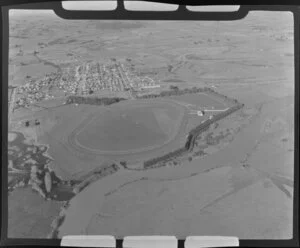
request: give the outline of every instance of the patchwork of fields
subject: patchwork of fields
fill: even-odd
[[[8,198],[8,235],[13,238],[55,238],[67,235],[94,234],[98,235],[109,234],[121,238],[125,235],[176,235],[179,239],[191,235],[237,236],[241,239],[290,239],[293,231],[294,128],[294,80],[293,13],[254,11],[241,20],[224,22],[180,21],[132,21],[66,20],[58,17],[53,13],[39,14],[31,10],[20,16],[10,13],[9,66],[9,85],[13,87],[25,86],[28,95],[36,95],[36,99],[46,100],[23,105],[13,111],[9,117],[9,180],[13,185],[15,176],[31,178],[44,187],[42,191],[23,183],[11,188]],[[66,102],[71,97],[119,98],[125,99],[110,105],[91,105],[81,102]],[[147,86],[140,78],[160,86],[137,92],[127,88],[132,80]],[[238,103],[243,103],[243,107],[214,123],[214,117],[224,115]],[[190,141],[194,145],[179,156],[172,156]],[[57,176],[57,185],[52,179],[52,187],[47,194],[49,179],[50,171]],[[18,143],[14,133],[23,133],[26,145]],[[40,147],[51,162],[46,164],[40,157]],[[155,158],[160,162],[146,167],[144,162]],[[62,75],[58,84],[52,82],[54,75]],[[14,94],[10,92],[10,106],[14,106]],[[120,71],[122,66],[105,66],[118,62],[126,67]],[[99,89],[94,85],[95,79],[105,80],[99,84]],[[195,93],[192,88],[211,89]],[[50,197],[46,202],[41,196],[43,192]],[[31,88],[35,81],[41,82],[37,88]],[[47,75],[51,76],[46,80],[39,80]],[[185,90],[190,91],[182,95],[178,93]],[[121,80],[127,83],[121,87]]]

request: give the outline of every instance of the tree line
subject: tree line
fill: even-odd
[[[148,168],[160,162],[166,162],[166,161],[171,159],[177,156],[183,155],[186,151],[187,151],[185,147],[183,147],[171,152],[166,154],[159,157],[153,158],[148,160],[144,162],[144,168]]]
[[[190,131],[187,138],[185,145],[183,147],[159,157],[153,158],[146,161],[144,161],[144,168],[148,168],[160,162],[165,162],[175,157],[182,156],[185,152],[190,151],[194,148],[196,138],[198,137],[200,133],[208,129],[210,125],[243,107],[245,105],[240,103],[225,111],[216,115],[211,119],[206,121],[205,122],[200,124],[191,130]]]
[[[198,88],[200,87],[194,87],[190,88],[180,89],[176,86],[171,85],[170,88],[170,90],[161,91],[160,93],[156,94],[150,94],[139,96],[137,96],[137,99],[148,99],[162,97],[175,96],[189,94],[195,93],[208,92],[212,94],[216,95],[224,99],[225,100],[235,103],[237,103],[239,102],[235,99],[231,99],[226,96],[219,93],[208,87]]]
[[[127,100],[126,98],[113,97],[113,98],[104,97],[102,98],[96,97],[92,97],[74,96],[68,96],[67,101],[66,99],[66,104],[74,104],[72,103],[80,104],[99,105],[109,105],[120,102],[120,101]]]
[[[179,88],[175,86],[170,86],[171,90],[169,90],[163,91],[157,94],[149,94],[136,97],[139,99],[147,99],[151,98],[164,97],[171,96],[188,94],[195,93],[203,92],[208,91],[209,88],[206,87],[202,88],[195,87],[191,88],[179,89]]]

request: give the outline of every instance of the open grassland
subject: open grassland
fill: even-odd
[[[60,209],[63,204],[62,202],[56,202],[46,201],[30,188],[21,188],[17,189],[9,195],[8,202],[8,238],[30,238],[34,239],[41,238],[46,238],[47,234],[51,231],[51,223],[56,217],[59,213]]]
[[[44,126],[43,123],[39,129],[40,136],[40,140],[45,143],[50,144],[49,154],[53,157],[55,157],[55,168],[52,168],[60,175],[67,178],[81,171],[88,171],[93,168],[101,166],[105,159],[99,161],[94,156],[73,150],[68,145],[68,137],[71,133],[82,121],[84,119],[94,115],[96,113],[104,112],[106,111],[105,107],[85,105],[65,105],[50,111],[44,111],[44,115],[42,119],[45,124]]]
[[[150,158],[164,155],[181,147],[185,144],[187,135],[190,129],[200,124],[202,120],[207,120],[209,116],[199,117],[199,115],[197,120],[193,115],[188,114],[188,109],[173,99],[171,101],[167,99],[145,100],[138,100],[119,103],[103,108],[98,111],[93,107],[94,111],[88,109],[89,105],[81,106],[62,106],[67,111],[71,111],[67,115],[62,117],[61,126],[57,125],[47,136],[52,142],[56,139],[55,147],[59,153],[61,147],[65,158],[70,156],[70,160],[79,159],[75,168],[80,168],[87,171],[93,166],[99,166],[103,160],[125,160],[128,164],[140,162]],[[207,100],[212,104],[210,108],[216,108],[220,101],[211,100],[207,94],[205,98],[200,95],[194,95],[198,97],[198,105],[206,105]],[[58,160],[61,168],[68,167],[67,171],[72,171],[73,163],[68,162],[62,163]],[[64,125],[68,125],[68,131],[63,133],[58,131],[64,129]],[[59,154],[56,153],[51,155],[55,157]],[[79,118],[73,117],[73,115],[81,116]],[[82,166],[83,161],[88,165]],[[72,120],[72,124],[66,124],[68,123]],[[50,149],[50,154],[54,149]],[[180,103],[186,100],[184,98]],[[85,111],[83,115],[81,111]],[[69,115],[71,119],[67,118]],[[194,103],[196,102],[195,96]]]
[[[13,18],[10,24],[10,75],[12,84],[24,84],[24,76],[38,77],[36,70],[27,71],[25,66],[44,66],[48,68],[42,61],[38,61],[33,54],[35,50],[39,52],[38,56],[62,67],[78,62],[100,60],[105,62],[112,58],[124,59],[129,58],[132,65],[140,74],[150,75],[168,84],[173,83],[198,85],[207,83],[220,84],[235,84],[256,83],[266,81],[272,82],[285,79],[292,72],[291,65],[293,61],[292,35],[293,31],[287,20],[292,15],[287,13],[274,13],[270,19],[261,12],[256,12],[237,22],[189,22],[155,22],[137,21],[123,21],[121,30],[113,21],[104,21],[100,25],[99,21],[79,20],[70,22],[51,16],[39,16],[30,21],[25,18]],[[105,24],[105,36],[101,28]],[[78,31],[78,26],[86,28]],[[263,21],[255,25],[258,19]],[[41,68],[38,72],[46,73]],[[51,67],[49,72],[57,68]],[[29,28],[31,25],[35,25],[33,29]],[[78,35],[73,35],[79,31]]]
[[[27,76],[34,79],[51,72],[66,68],[75,63],[98,61],[105,63],[112,58],[126,61],[139,76],[148,76],[161,83],[161,88],[168,89],[171,84],[183,88],[197,86],[217,87],[216,91],[245,104],[244,108],[213,125],[197,139],[195,149],[189,158],[178,159],[172,164],[155,169],[140,171],[121,169],[113,174],[94,182],[69,201],[69,205],[62,213],[65,219],[58,230],[58,236],[82,234],[111,234],[121,238],[125,235],[176,235],[179,239],[191,235],[222,235],[237,236],[241,239],[290,239],[292,234],[292,219],[294,164],[294,79],[293,20],[291,13],[252,12],[242,20],[221,22],[106,21],[102,22],[85,20],[67,21],[54,16],[34,15],[32,10],[29,17],[16,16],[10,21],[9,74],[9,85],[24,85]],[[41,118],[41,126],[33,128],[18,127],[14,122],[11,126],[50,146],[49,152],[54,160],[52,167],[63,178],[74,178],[117,160],[136,162],[165,154],[165,151],[175,150],[186,142],[187,131],[205,118],[185,113],[175,141],[145,153],[113,156],[99,156],[70,146],[68,138],[76,127],[90,116],[107,112],[106,106],[68,105],[49,109],[41,109],[33,114],[31,109],[23,109],[15,111],[12,121],[26,117]],[[30,190],[21,188],[9,195],[9,236],[18,238],[39,237],[47,237],[53,216],[58,214],[59,206],[51,201],[44,201]],[[33,55],[34,51],[38,51],[39,60]],[[184,101],[195,101],[186,96]],[[155,113],[162,116],[162,110]],[[206,104],[199,102],[200,107]]]
[[[178,131],[172,126],[179,122],[180,124],[183,113],[179,106],[178,116],[174,115],[170,117],[169,112],[177,111],[178,106],[173,106],[169,104],[163,104],[151,103],[145,104],[142,102],[138,101],[134,103],[122,105],[123,107],[113,106],[107,111],[101,115],[94,118],[91,122],[87,123],[83,129],[79,131],[76,138],[79,143],[88,149],[97,150],[104,152],[117,153],[121,151],[132,153],[137,150],[149,147],[162,145],[169,139],[172,133]],[[161,118],[162,115],[165,119]]]
[[[217,98],[205,93],[199,93],[197,94],[190,94],[179,96],[173,96],[170,98],[181,102],[183,102],[192,105],[191,109],[204,109],[220,109],[222,110],[226,108],[226,103],[220,99]]]
[[[106,159],[119,160],[124,159],[129,162],[138,160],[141,161],[146,157],[156,156],[154,154],[161,154],[172,148],[177,146],[183,135],[186,121],[186,111],[182,106],[163,100],[156,101],[152,100],[138,100],[125,103],[119,103],[110,107],[103,112],[95,113],[77,123],[77,125],[72,131],[70,128],[70,133],[66,139],[68,143],[65,145],[73,152],[93,157],[99,161]],[[129,115],[129,121],[133,122],[126,130],[121,121],[115,121],[107,125],[106,136],[101,137],[103,129],[97,122],[104,121],[104,123],[110,119],[102,117],[106,113],[123,120]],[[148,143],[155,137],[146,137],[148,130],[153,130],[153,124],[157,126],[155,132],[162,131],[165,135],[165,139],[159,144]],[[164,118],[171,118],[173,122],[171,127],[168,119],[156,119],[161,115],[161,111],[168,115]],[[144,123],[147,132],[138,129],[133,125],[140,125]],[[85,147],[83,141],[89,142],[89,144],[95,144],[99,147]],[[120,139],[119,144],[111,141],[110,139]],[[153,117],[152,123],[149,115],[152,110]],[[91,130],[90,124],[94,125],[94,132],[90,132]],[[111,151],[109,146],[114,146],[115,151]],[[115,129],[120,124],[117,134]],[[142,118],[145,113],[148,114],[146,118]],[[131,138],[127,136],[132,131]],[[82,132],[88,132],[81,136]],[[95,134],[95,129],[99,130]],[[89,132],[93,136],[88,136]],[[141,143],[136,146],[137,142]],[[109,133],[111,137],[107,136]]]

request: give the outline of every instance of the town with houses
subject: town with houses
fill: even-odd
[[[104,91],[115,92],[127,92],[132,99],[135,92],[139,92],[153,89],[161,87],[157,82],[148,76],[139,77],[129,67],[122,63],[115,61],[114,63],[102,64],[98,62],[86,63],[78,65],[74,65],[63,69],[59,72],[47,74],[42,78],[38,80],[29,79],[25,84],[18,87],[10,87],[9,101],[10,107],[10,112],[21,107],[27,107],[38,103],[45,100],[73,95],[88,96],[94,96]]]

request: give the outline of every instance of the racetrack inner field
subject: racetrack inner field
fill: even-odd
[[[185,110],[182,106],[166,101],[137,100],[139,101],[130,102],[113,106],[110,109],[98,116],[93,116],[86,119],[73,131],[68,140],[71,145],[89,152],[95,153],[100,155],[111,154],[122,154],[135,153],[154,149],[168,143],[175,138],[181,125]]]

